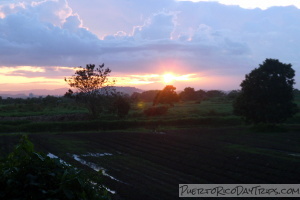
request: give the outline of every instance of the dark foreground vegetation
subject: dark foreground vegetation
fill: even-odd
[[[15,147],[13,152],[8,155],[6,159],[1,159],[0,168],[0,199],[61,199],[102,200],[106,200],[110,198],[106,190],[101,183],[99,176],[88,177],[88,175],[83,175],[84,173],[80,170],[61,161],[57,158],[55,159],[50,157],[43,153],[35,152],[33,144],[28,140],[26,136],[23,136],[17,146]]]

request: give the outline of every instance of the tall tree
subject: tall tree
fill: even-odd
[[[163,104],[171,104],[169,105],[174,106],[174,103],[177,102],[178,102],[179,98],[176,92],[175,91],[176,89],[177,88],[171,85],[167,85],[162,91],[158,92],[156,96],[153,101],[153,105],[156,105],[160,103]]]
[[[297,105],[293,101],[293,89],[295,72],[292,68],[292,64],[285,64],[280,62],[276,59],[267,59],[257,68],[256,68],[246,75],[245,80],[242,81],[240,94],[235,101],[233,105],[234,107],[234,113],[243,117],[246,121],[254,123],[267,123],[274,124],[284,122],[288,118],[294,115],[297,111]]]
[[[108,77],[111,71],[109,68],[104,68],[104,64],[100,65],[97,67],[93,64],[87,64],[85,68],[80,66],[78,70],[76,70],[75,75],[64,79],[71,87],[77,89],[76,93],[70,90],[64,96],[73,96],[79,102],[84,104],[92,115],[94,118],[101,113],[108,102],[104,102],[107,100],[106,96],[108,96],[114,91],[111,87],[114,83],[114,81],[109,81]]]

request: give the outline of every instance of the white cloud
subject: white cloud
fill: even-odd
[[[38,4],[28,4],[24,7],[16,12],[12,12],[2,19],[0,19],[0,47],[2,65],[43,65],[59,65],[60,63],[67,64],[70,59],[79,58],[83,56],[96,55],[100,51],[97,45],[99,41],[96,35],[93,34],[81,26],[81,23],[79,17],[71,12],[63,17],[58,13],[65,13],[66,10],[71,10],[67,5],[65,1],[60,0],[60,1],[44,1]],[[49,2],[53,6],[47,7]],[[45,11],[49,8],[48,12]],[[75,63],[69,63],[72,65]]]
[[[155,13],[162,12],[166,9],[171,8],[174,4],[174,0],[108,0],[89,0],[88,3],[84,1],[72,0],[68,0],[68,4],[72,7],[73,11],[80,14],[80,16],[83,20],[84,26],[89,27],[92,32],[97,34],[98,36],[103,37],[106,35],[111,35],[119,31],[124,31],[127,33],[131,33],[134,26],[141,26],[144,24],[145,20],[152,16]]]
[[[133,34],[135,39],[151,40],[164,39],[171,39],[172,33],[174,31],[175,25],[174,18],[174,14],[168,13],[160,13],[154,15],[149,19],[144,22],[146,23],[142,26],[138,26],[134,27],[134,31]]]

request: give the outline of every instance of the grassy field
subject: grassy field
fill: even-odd
[[[55,115],[67,114],[80,113],[88,113],[87,109],[73,102],[61,102],[56,104],[53,103],[49,105],[45,104],[24,104],[20,103],[16,104],[0,105],[0,117],[16,117],[37,116],[44,115],[48,116]],[[223,101],[216,99],[218,100],[213,100],[203,101],[199,103],[193,101],[189,102],[185,102],[177,103],[173,108],[169,110],[168,116],[189,115],[194,116],[221,115],[232,115],[232,106],[230,101]],[[137,118],[143,117],[143,110],[152,106],[152,102],[142,102],[138,103],[132,103],[132,108],[129,114],[128,118]],[[102,117],[109,116],[106,112]]]
[[[142,112],[153,105],[150,103],[142,103],[132,104],[132,108],[128,116],[122,119],[111,113],[104,113],[97,119],[90,120],[86,110],[81,107],[77,107],[72,106],[68,107],[54,107],[52,112],[47,112],[48,108],[39,112],[48,114],[42,114],[38,112],[32,113],[25,111],[22,113],[21,111],[9,112],[5,113],[0,116],[0,133],[6,133],[11,132],[16,133],[23,132],[31,133],[35,132],[80,131],[118,130],[144,128],[152,130],[158,130],[168,128],[185,128],[201,126],[217,127],[232,126],[241,126],[245,125],[241,118],[233,114],[232,102],[224,99],[214,99],[199,103],[195,102],[181,102],[170,108],[165,115],[148,117]],[[300,120],[300,113],[297,113],[294,117],[287,120],[286,125],[299,124]]]

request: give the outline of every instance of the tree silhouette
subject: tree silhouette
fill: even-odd
[[[246,121],[254,123],[266,123],[273,124],[282,122],[293,115],[297,112],[297,105],[293,101],[293,89],[295,72],[292,68],[292,64],[285,64],[280,62],[276,59],[267,59],[257,68],[256,68],[246,75],[245,80],[242,81],[240,94],[235,101],[233,105],[235,114],[242,116]]]
[[[120,94],[117,94],[114,98],[113,104],[113,108],[114,108],[116,113],[119,118],[123,118],[127,115],[128,115],[130,108],[130,100],[128,96]]]
[[[188,87],[186,87],[179,95],[180,99],[184,101],[192,101],[197,99],[197,94],[194,88]]]
[[[179,98],[176,92],[175,91],[176,89],[177,88],[171,85],[167,85],[162,91],[158,92],[155,98],[154,99],[153,104],[154,106],[160,103],[163,104],[168,104],[172,106],[174,106],[174,103],[177,102],[178,102]]]
[[[106,102],[107,98],[104,98],[109,95],[113,92],[111,86],[115,83],[110,81],[109,82],[108,77],[111,71],[109,68],[104,69],[104,64],[100,65],[97,67],[93,64],[87,64],[85,68],[80,66],[78,70],[76,70],[75,75],[64,79],[71,87],[77,89],[76,93],[69,89],[69,91],[64,95],[67,97],[73,96],[79,102],[84,104],[92,115],[94,118],[101,113],[108,102]]]
[[[210,98],[208,99],[213,98],[218,98],[226,96],[225,95],[225,93],[223,91],[219,90],[210,90],[206,92],[206,98]]]

